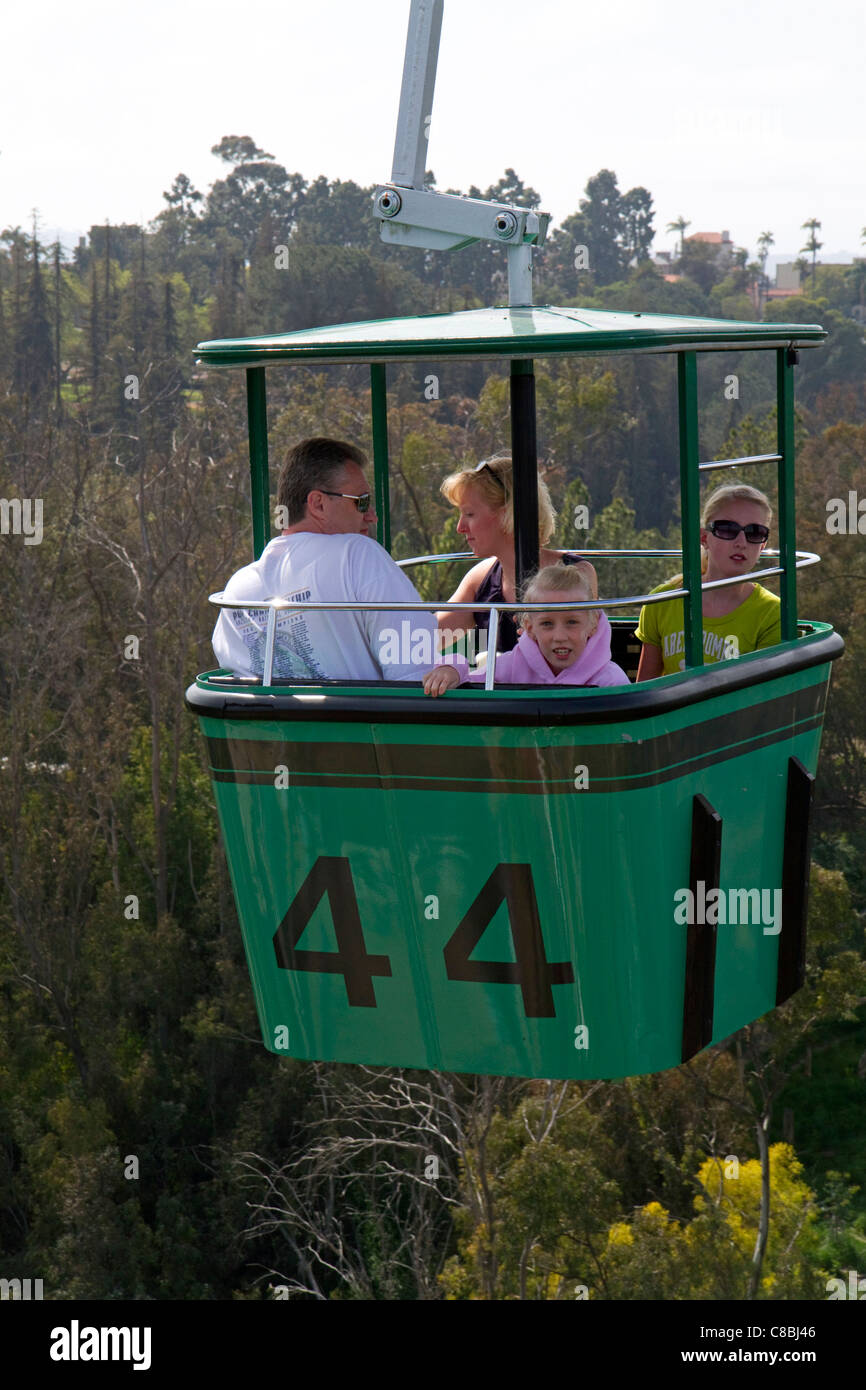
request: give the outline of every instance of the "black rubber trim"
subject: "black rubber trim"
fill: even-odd
[[[662,688],[655,682],[599,689],[595,694],[540,694],[544,687],[511,687],[536,691],[537,699],[517,701],[485,692],[467,694],[467,687],[437,699],[422,696],[377,698],[376,690],[402,688],[403,682],[383,682],[375,688],[364,682],[310,683],[310,692],[325,697],[310,702],[294,693],[261,693],[260,687],[240,688],[235,681],[229,691],[193,683],[186,691],[186,705],[197,715],[216,718],[277,720],[470,725],[487,724],[521,726],[621,723],[656,716],[824,664],[841,656],[845,644],[836,631],[802,637],[794,644],[749,654],[734,661],[715,663]],[[355,685],[369,694],[328,694],[329,687],[343,691]]]

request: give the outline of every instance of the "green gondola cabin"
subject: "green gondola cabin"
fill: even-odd
[[[213,670],[197,677],[186,696],[207,740],[215,794],[265,1045],[276,1053],[300,1058],[539,1077],[610,1078],[670,1068],[782,1003],[803,983],[809,859],[809,814],[832,661],[844,647],[829,625],[797,617],[796,569],[818,558],[795,551],[792,381],[798,351],[818,346],[825,335],[819,327],[515,306],[199,344],[199,363],[247,371],[255,557],[270,534],[265,371],[284,363],[369,362],[379,540],[389,547],[386,364],[448,358],[510,361],[517,576],[531,572],[538,556],[533,359],[576,354],[662,352],[677,356],[685,670],[654,681],[617,688],[461,688],[434,702],[415,684],[293,683],[273,679],[267,651],[262,679]],[[735,659],[703,667],[698,497],[702,469],[761,461],[777,465],[779,535],[777,562],[749,576],[780,575],[782,643]],[[696,354],[721,350],[773,352],[777,363],[778,443],[773,456],[699,463]],[[759,892],[782,909],[769,919],[729,921],[723,912],[678,913],[686,887],[697,905]],[[634,619],[615,616],[649,595],[602,596],[598,605],[611,615],[614,660],[635,672]]]

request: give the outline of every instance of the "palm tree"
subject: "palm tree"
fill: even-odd
[[[816,252],[824,245],[816,238],[816,230],[822,226],[820,221],[814,218],[808,220],[802,224],[802,229],[806,229],[810,230],[811,235],[805,246],[800,250],[810,252],[812,256],[812,290],[814,296],[815,286],[815,282]]]
[[[770,246],[774,244],[773,234],[769,231],[763,231],[758,238],[759,253],[758,251],[759,273],[759,312],[762,312],[764,299],[769,283],[766,273],[766,264]]]
[[[800,288],[802,289],[803,276],[809,271],[809,262],[805,257],[801,256],[793,263],[794,268],[799,271],[800,281]]]
[[[667,231],[679,232],[681,236],[680,249],[680,258],[683,254],[684,244],[684,233],[686,228],[692,224],[681,215],[676,219],[667,225]]]
[[[758,255],[762,274],[765,274],[765,267],[769,252],[769,248],[774,244],[774,238],[771,232],[765,231],[760,234],[758,241],[759,250]]]

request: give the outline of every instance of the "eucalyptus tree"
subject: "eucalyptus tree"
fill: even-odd
[[[221,227],[242,244],[244,258],[249,259],[256,241],[261,221],[266,212],[270,213],[280,245],[286,242],[302,205],[307,185],[300,173],[291,173],[269,153],[259,148],[249,136],[225,136],[211,151],[231,167],[226,177],[213,183],[208,195],[202,228],[210,233]]]
[[[653,222],[654,216],[652,196],[647,189],[641,186],[637,186],[623,194],[621,202],[624,221],[623,239],[629,264],[633,261],[639,264],[649,259],[650,249],[654,236]]]

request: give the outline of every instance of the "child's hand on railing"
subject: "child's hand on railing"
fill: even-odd
[[[447,664],[438,666],[428,672],[423,681],[423,687],[426,694],[435,698],[449,689],[460,684],[460,675],[456,668]]]

